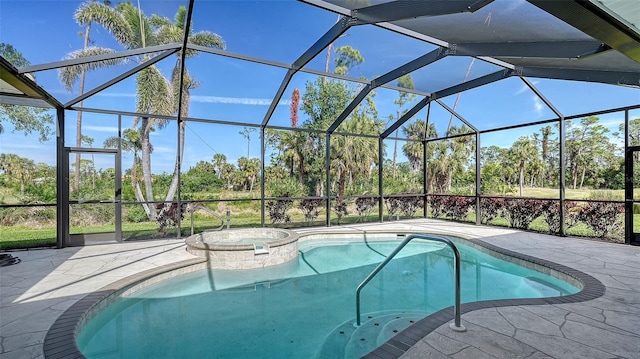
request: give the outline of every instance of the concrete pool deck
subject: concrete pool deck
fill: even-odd
[[[593,276],[606,286],[604,296],[585,302],[575,303],[489,308],[463,313],[461,322],[468,330],[462,333],[454,332],[445,324],[437,328],[401,353],[378,351],[374,358],[516,358],[640,358],[640,247],[573,238],[564,238],[495,227],[478,226],[428,219],[295,230],[301,234],[316,231],[409,231],[447,234],[476,239],[513,251],[561,264]],[[186,252],[183,240],[165,239],[92,246],[11,252],[23,262],[0,268],[0,358],[44,358],[43,343],[48,330],[61,314],[84,296],[114,282],[143,271],[194,258]]]

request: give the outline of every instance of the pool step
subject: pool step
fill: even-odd
[[[327,337],[321,349],[316,356],[317,359],[336,358],[343,358],[348,359],[359,358],[383,344],[389,339],[415,322],[426,316],[426,312],[410,311],[385,311],[383,312],[370,313],[362,317],[362,324],[358,327],[355,326],[355,320],[348,321],[335,328]]]

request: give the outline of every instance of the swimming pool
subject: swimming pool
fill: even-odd
[[[229,271],[207,270],[187,274],[149,286],[117,300],[87,323],[78,336],[77,343],[83,354],[89,358],[133,357],[232,358],[356,358],[374,349],[396,333],[422,317],[453,304],[452,253],[445,245],[417,240],[409,244],[362,292],[363,325],[355,328],[355,286],[400,243],[394,236],[372,240],[304,240],[299,245],[300,255],[297,261],[261,269]],[[554,277],[498,259],[469,246],[459,244],[462,261],[462,302],[506,298],[535,298],[564,295],[578,292],[578,288]]]

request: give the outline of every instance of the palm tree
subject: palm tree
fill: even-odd
[[[513,143],[509,151],[510,157],[513,159],[519,170],[519,194],[522,198],[523,192],[525,170],[527,163],[533,159],[538,157],[538,153],[537,148],[531,138],[527,136],[523,136]]]
[[[90,19],[95,23],[105,28],[123,48],[128,49],[142,48],[159,44],[150,21],[141,11],[130,3],[119,3],[115,9],[103,4],[95,2],[90,2],[78,9],[76,16],[81,19]],[[138,73],[136,79],[137,94],[136,103],[136,109],[137,113],[168,115],[173,114],[173,98],[170,84],[153,64],[145,68]],[[167,121],[163,119],[156,119],[150,116],[144,116],[135,119],[132,128],[141,127],[141,140],[142,166],[145,185],[146,201],[150,202],[154,200],[151,176],[151,152],[150,133],[165,126]],[[68,73],[68,80],[62,80],[66,83],[74,83],[82,71],[77,71]],[[143,63],[151,58],[151,54],[144,54],[137,57],[136,61]],[[147,214],[150,219],[155,219],[155,208],[149,205]],[[92,63],[86,66],[97,66]]]
[[[138,202],[142,202],[142,205],[146,213],[149,213],[148,204],[144,202],[144,197],[140,185],[140,180],[138,172],[141,167],[141,159],[140,155],[142,148],[141,139],[142,135],[140,129],[125,129],[122,134],[122,138],[115,136],[110,137],[104,140],[103,145],[106,148],[118,148],[120,143],[121,150],[133,153],[133,158],[131,170],[131,184],[133,188],[136,199]]]
[[[403,91],[399,91],[399,97],[393,103],[398,105],[398,107],[395,119],[396,121],[400,119],[400,117],[406,113],[406,110],[403,109],[403,106],[409,102],[415,100],[416,96],[415,94]],[[414,83],[410,74],[406,74],[398,78],[397,85],[398,87],[410,89],[414,89]],[[396,165],[398,140],[397,140],[399,128],[395,132],[394,149],[393,153],[392,168],[393,177],[395,178],[396,170]]]
[[[97,17],[106,18],[113,16],[108,13],[116,11],[107,5],[97,6],[96,0],[82,3],[75,12],[74,18],[79,25],[84,27],[83,42],[83,48],[72,52],[66,55],[65,59],[76,59],[91,56],[112,53],[116,51],[112,49],[90,46],[90,33],[92,24]],[[75,83],[79,79],[79,96],[84,93],[86,71],[115,65],[126,61],[126,59],[114,59],[66,67],[59,70],[59,76],[68,91],[72,91]],[[76,124],[76,146],[81,148],[82,142],[82,120],[83,112],[78,110]],[[78,191],[80,175],[80,153],[76,153],[75,164],[75,173],[73,191]],[[84,101],[80,101],[79,106],[82,107]]]
[[[178,113],[178,104],[181,103],[180,112],[179,116],[183,119],[188,117],[190,101],[190,90],[196,88],[201,84],[190,76],[185,66],[183,71],[182,92],[182,96],[180,99],[180,73],[182,66],[182,58],[191,58],[199,53],[192,50],[183,51],[178,52],[175,64],[172,71],[171,78],[171,86],[173,91],[174,101],[174,113]],[[180,42],[184,40],[184,31],[186,24],[187,11],[185,6],[180,6],[174,18],[173,22],[168,18],[155,15],[151,16],[150,21],[153,25],[156,35],[158,43],[165,44]],[[186,121],[182,120],[178,125],[180,147],[177,152],[176,157],[176,164],[174,168],[174,175],[167,194],[165,201],[169,202],[172,201],[179,183],[178,179],[184,151]],[[225,41],[217,34],[207,31],[193,32],[191,27],[187,41],[192,44],[220,49],[226,49]]]
[[[436,135],[436,130],[435,125],[431,122],[427,127],[425,121],[418,119],[407,126],[402,127],[403,134],[409,139],[423,141],[430,138],[434,138]],[[402,150],[404,154],[408,159],[412,170],[417,171],[420,169],[423,163],[423,146],[421,142],[413,141],[409,141],[403,145]]]
[[[25,187],[26,182],[31,178],[35,168],[35,162],[29,159],[21,157],[15,154],[4,154],[0,154],[0,170],[7,174],[14,176],[20,181],[20,189],[21,195],[24,195]]]

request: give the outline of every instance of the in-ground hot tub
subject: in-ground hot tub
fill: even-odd
[[[284,263],[297,258],[298,254],[298,234],[290,230],[266,228],[256,228],[254,229],[240,229],[220,231],[209,231],[192,235],[186,239],[187,251],[198,256],[208,258],[210,267],[214,269],[244,269],[265,267]]]

